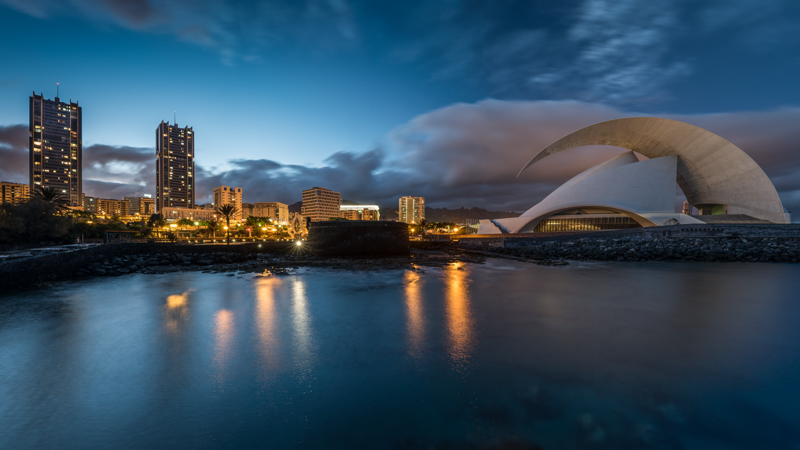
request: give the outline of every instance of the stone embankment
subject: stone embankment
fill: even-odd
[[[0,295],[15,291],[46,286],[54,282],[100,277],[119,276],[135,273],[153,274],[191,271],[245,273],[255,273],[265,275],[283,275],[295,273],[296,269],[305,267],[350,270],[369,270],[406,269],[421,271],[426,267],[443,267],[460,262],[482,263],[484,256],[467,253],[450,245],[432,249],[415,248],[406,256],[348,258],[318,257],[295,247],[294,243],[281,243],[276,245],[208,246],[186,246],[166,244],[126,244],[106,245],[80,250],[48,254],[0,263]]]
[[[633,262],[646,261],[693,261],[718,262],[800,262],[800,237],[743,238],[731,237],[697,238],[665,238],[645,239],[633,237],[609,238],[586,237],[569,240],[559,240],[541,241],[534,239],[516,242],[512,245],[498,246],[486,245],[476,249],[535,260],[621,261]]]

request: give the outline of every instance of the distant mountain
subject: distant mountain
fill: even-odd
[[[426,219],[430,222],[445,222],[462,223],[467,219],[492,219],[514,217],[518,217],[521,213],[510,211],[491,211],[475,207],[468,209],[463,207],[456,209],[426,207]],[[395,220],[400,219],[396,207],[391,208],[380,208],[380,216],[382,220]],[[289,205],[289,212],[301,212],[302,201]]]
[[[290,214],[293,213],[299,213],[301,212],[302,204],[302,200],[288,206],[288,210]]]
[[[434,208],[426,207],[426,219],[430,222],[445,222],[462,223],[467,219],[493,219],[513,217],[518,217],[521,213],[510,211],[491,211],[475,207],[469,209],[462,207],[457,209],[439,208]]]

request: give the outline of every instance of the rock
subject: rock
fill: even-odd
[[[94,271],[93,271],[96,275],[100,275],[101,276],[106,275],[106,270],[101,268],[97,268],[99,269],[94,269]]]

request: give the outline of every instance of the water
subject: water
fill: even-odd
[[[50,290],[0,297],[0,448],[214,448],[235,447],[290,448],[525,448],[565,449],[602,448],[714,449],[799,448],[800,438],[800,266],[769,264],[595,264],[555,268],[495,260],[485,265],[455,265],[443,270],[374,272],[313,271],[280,278],[231,277],[221,274],[134,275],[62,284]]]

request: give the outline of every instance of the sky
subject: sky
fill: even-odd
[[[394,207],[402,195],[424,196],[433,207],[481,207],[493,210],[524,211],[575,174],[624,150],[598,146],[576,149],[545,159],[516,179],[517,171],[539,150],[567,133],[600,121],[632,116],[653,115],[684,121],[718,133],[747,152],[773,180],[787,209],[800,211],[800,3],[795,0],[693,0],[427,1],[281,0],[221,2],[197,0],[0,0],[0,180],[27,182],[28,98],[34,91],[52,99],[60,82],[60,99],[78,101],[83,108],[84,190],[87,195],[109,198],[155,193],[155,129],[162,119],[193,127],[196,137],[197,204],[210,201],[214,186],[242,186],[245,201],[299,202],[302,190],[318,185],[338,191],[349,200]]]

